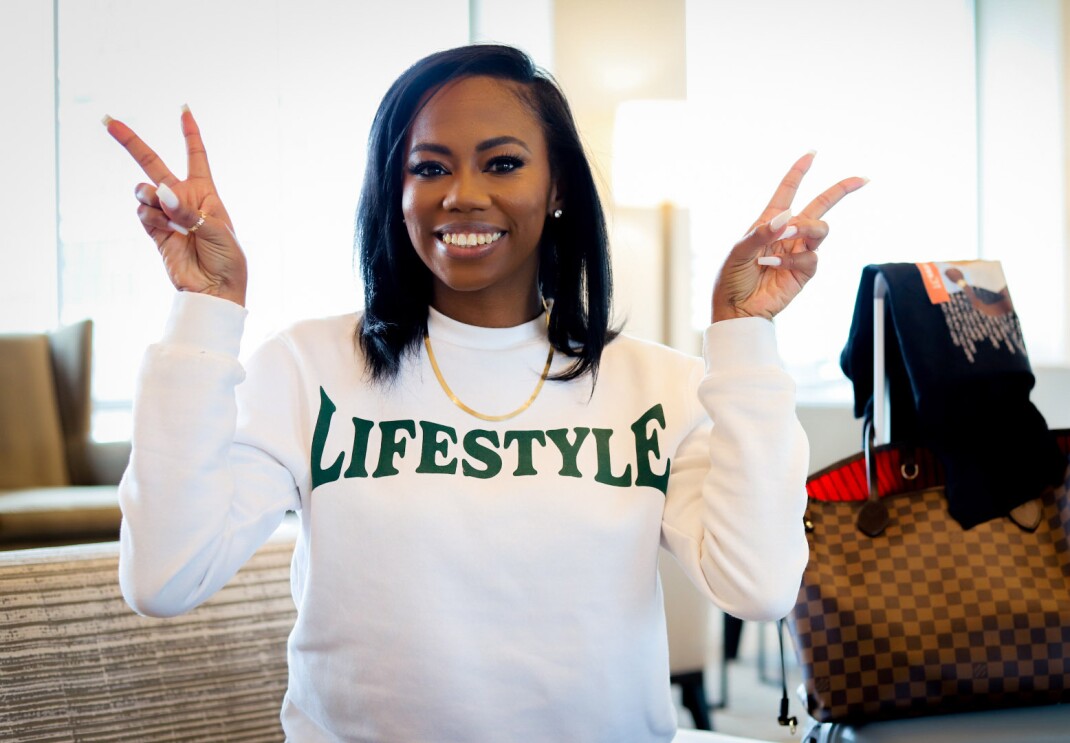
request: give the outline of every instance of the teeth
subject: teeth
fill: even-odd
[[[441,240],[446,244],[461,246],[472,246],[490,244],[500,239],[503,233],[499,231],[491,233],[442,233]]]

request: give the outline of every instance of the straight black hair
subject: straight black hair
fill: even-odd
[[[357,210],[355,244],[365,291],[365,311],[357,334],[372,382],[388,383],[397,378],[405,353],[417,354],[427,326],[428,309],[432,295],[432,276],[413,248],[402,215],[402,189],[406,143],[411,124],[428,98],[449,81],[472,76],[486,76],[518,83],[522,97],[540,121],[548,146],[550,171],[562,203],[562,217],[546,219],[539,247],[539,285],[543,297],[554,301],[548,331],[554,349],[576,360],[554,379],[569,380],[589,373],[595,380],[604,347],[617,335],[610,326],[612,283],[606,224],[601,201],[568,103],[554,80],[523,52],[510,46],[477,44],[434,53],[415,63],[392,84],[376,111],[369,137],[367,167]]]

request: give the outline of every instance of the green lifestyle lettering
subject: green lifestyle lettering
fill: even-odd
[[[622,433],[608,428],[573,427],[544,430],[508,430],[503,432],[481,429],[460,432],[450,426],[426,420],[396,420],[374,421],[352,416],[351,447],[346,451],[326,451],[328,438],[338,407],[320,387],[320,404],[310,451],[312,488],[344,478],[378,478],[398,475],[403,462],[410,461],[410,469],[417,474],[447,475],[486,479],[502,476],[527,477],[539,475],[537,451],[553,452],[553,470],[560,477],[591,478],[600,483],[616,487],[652,487],[665,494],[668,485],[670,461],[667,456],[663,459],[659,432],[666,429],[663,405],[654,404]],[[595,465],[592,472],[581,472],[581,451],[594,450]],[[613,436],[630,436],[630,444],[612,446]],[[627,461],[613,462],[612,455],[631,454]]]

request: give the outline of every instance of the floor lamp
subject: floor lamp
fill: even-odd
[[[688,108],[684,100],[626,100],[618,106],[614,123],[612,172],[613,200],[617,206],[656,210],[658,214],[658,256],[661,278],[660,301],[660,342],[672,345],[675,320],[673,313],[675,225],[678,210],[687,205],[688,187],[687,172],[677,153],[686,150],[690,140]]]

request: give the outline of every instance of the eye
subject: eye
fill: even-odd
[[[449,173],[441,163],[434,161],[421,161],[408,166],[408,171],[413,175],[423,178],[431,178]]]
[[[503,155],[492,158],[489,162],[486,167],[487,172],[499,174],[506,174],[524,166],[525,164],[524,160],[518,157],[509,155]]]

